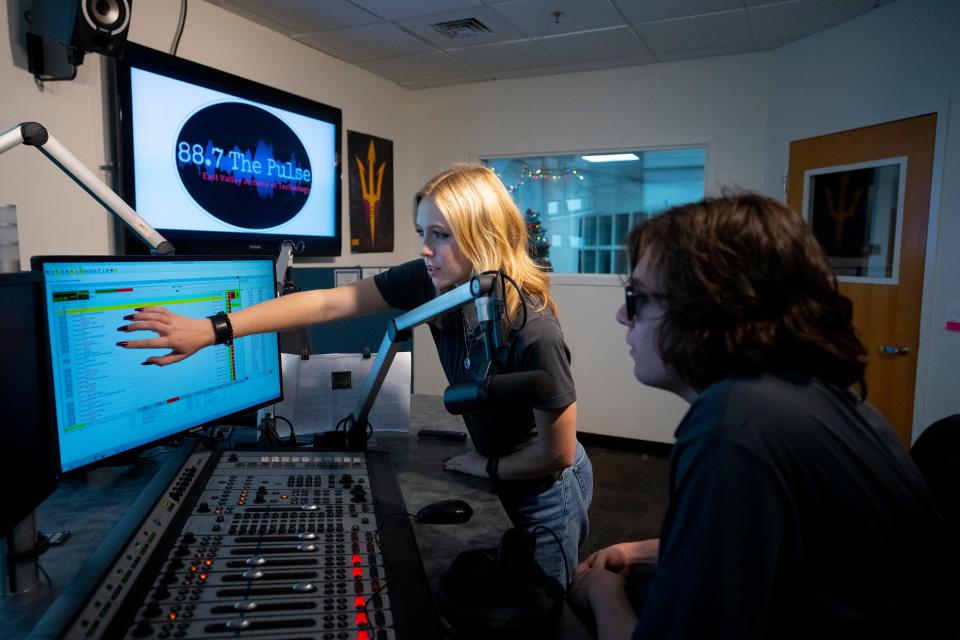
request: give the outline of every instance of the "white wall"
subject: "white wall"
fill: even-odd
[[[339,61],[205,2],[192,2],[178,53],[182,57],[343,109],[343,128],[385,137],[395,142],[395,197],[399,216],[394,254],[349,254],[348,203],[344,178],[343,216],[345,236],[338,264],[373,266],[392,264],[408,256],[416,241],[411,225],[404,223],[409,197],[419,180],[402,154],[413,144],[409,91],[354,66]],[[5,36],[23,31],[14,23],[25,0],[5,0],[0,15],[0,31],[8,45],[0,49],[0,131],[26,119],[40,122],[95,173],[109,156],[105,141],[102,58],[89,54],[75,81],[47,83],[42,92],[25,69],[25,54],[19,41]],[[29,256],[45,254],[106,254],[113,251],[111,217],[36,151],[20,147],[0,156],[0,201],[17,204],[22,267],[29,268]],[[178,24],[179,0],[153,0],[134,3],[129,40],[167,52]]]
[[[424,131],[415,154],[422,175],[427,176],[454,161],[476,160],[488,155],[524,155],[573,151],[630,149],[685,144],[708,144],[708,190],[734,185],[754,189],[762,189],[767,87],[769,82],[769,56],[764,54],[705,59],[636,67],[455,86],[417,92],[416,122]],[[552,287],[560,306],[562,325],[573,356],[573,374],[577,385],[580,430],[668,443],[687,404],[664,392],[639,386],[633,378],[631,362],[624,343],[625,330],[614,322],[614,312],[623,300],[619,277],[557,276]],[[416,391],[441,394],[446,382],[435,358],[426,357],[434,347],[419,336],[415,341]]]
[[[901,0],[849,22],[781,48],[773,53],[765,158],[767,170],[764,183],[767,193],[779,196],[787,160],[788,144],[793,140],[932,112],[940,110],[931,216],[933,227],[928,243],[913,437],[934,420],[960,411],[960,333],[945,331],[947,304],[960,305],[960,252],[955,251],[960,237],[960,27],[960,3],[953,0]]]

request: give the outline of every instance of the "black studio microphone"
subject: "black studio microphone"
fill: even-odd
[[[545,401],[551,397],[554,391],[553,380],[544,372],[539,370],[522,372],[490,375],[478,382],[457,384],[448,386],[443,395],[444,406],[452,414],[492,411],[501,407],[514,406],[531,406]]]

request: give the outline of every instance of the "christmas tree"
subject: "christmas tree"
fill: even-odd
[[[542,226],[539,213],[532,209],[527,209],[525,215],[528,237],[528,251],[531,257],[542,267],[549,272],[553,269],[549,259],[549,251],[551,244],[547,239],[547,229]]]

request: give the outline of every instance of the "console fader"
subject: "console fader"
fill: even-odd
[[[155,503],[63,634],[67,637],[184,638],[286,638],[328,640],[398,640],[435,637],[438,626],[432,601],[407,518],[388,518],[388,514],[405,512],[394,473],[385,452],[350,453],[236,450],[216,454],[204,450],[192,453]]]

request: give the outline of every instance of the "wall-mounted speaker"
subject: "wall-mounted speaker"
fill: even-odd
[[[37,36],[63,44],[79,51],[82,62],[82,52],[94,52],[113,57],[120,57],[129,30],[132,0],[33,0],[30,11],[29,32]]]

